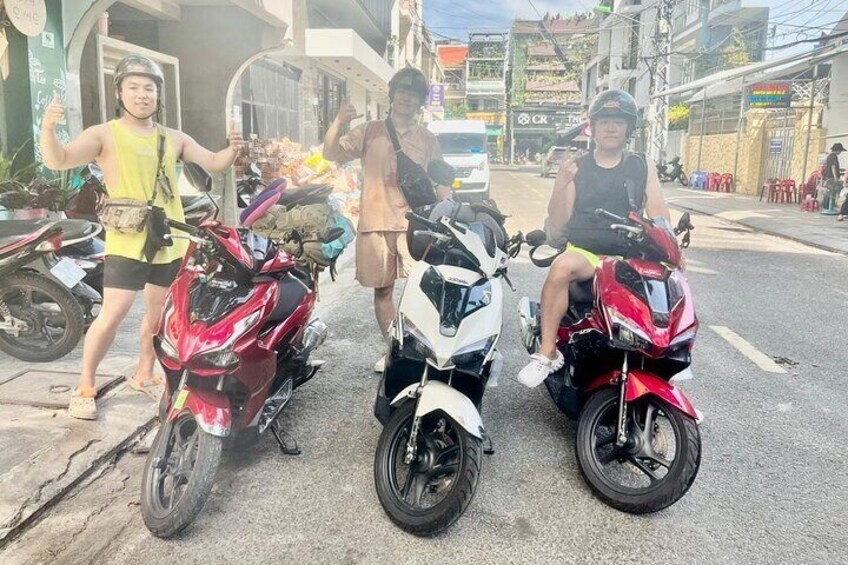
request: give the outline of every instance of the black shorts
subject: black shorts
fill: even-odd
[[[137,291],[143,290],[146,284],[150,284],[162,287],[169,287],[176,277],[182,260],[177,260],[168,264],[152,264],[119,256],[109,255],[105,259],[103,287]]]

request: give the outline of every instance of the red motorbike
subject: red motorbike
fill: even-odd
[[[196,227],[170,220],[171,227],[184,233],[172,235],[192,241],[178,276],[168,292],[153,345],[166,374],[166,389],[160,404],[160,427],[148,456],[143,476],[141,504],[144,521],[149,530],[158,537],[171,537],[186,527],[199,513],[211,489],[224,443],[254,442],[269,428],[285,454],[299,454],[296,442],[286,443],[277,419],[295,389],[312,378],[322,363],[311,358],[312,351],[326,339],[327,327],[312,315],[317,293],[317,272],[300,265],[274,242],[242,228],[229,228],[213,220]],[[341,230],[330,230],[322,240],[327,243],[339,237]]]
[[[674,382],[692,377],[689,369],[698,323],[688,284],[681,272],[682,254],[675,235],[684,234],[682,247],[688,247],[692,226],[687,213],[673,232],[665,219],[646,220],[633,212],[625,219],[599,209],[595,214],[613,222],[609,227],[622,235],[630,248],[623,258],[605,257],[597,269],[593,281],[571,286],[569,311],[561,323],[557,346],[566,360],[564,368],[546,378],[545,384],[555,404],[570,418],[577,420],[576,455],[582,475],[598,498],[620,511],[637,514],[655,512],[674,504],[686,493],[696,478],[701,461],[700,414]],[[525,297],[520,302],[522,337],[527,350],[534,354],[539,348],[539,305]],[[549,266],[554,258],[538,259],[536,252],[544,242],[544,232],[528,233],[527,240],[535,247],[530,257],[537,266]]]

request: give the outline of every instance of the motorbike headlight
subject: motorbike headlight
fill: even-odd
[[[232,349],[236,341],[242,336],[252,329],[261,317],[261,310],[257,310],[234,323],[232,335],[221,345],[211,350],[205,351],[197,355],[194,359],[195,363],[212,368],[219,369],[230,369],[238,366],[238,356]]]
[[[403,356],[423,361],[429,359],[435,360],[435,354],[433,345],[423,334],[406,316],[402,316],[403,348]]]
[[[611,322],[611,337],[614,343],[620,348],[634,351],[649,349],[653,346],[650,339],[644,332],[613,309],[608,308],[607,312]]]
[[[175,361],[179,361],[179,355],[173,340],[168,329],[168,323],[174,312],[174,308],[172,295],[169,293],[164,304],[162,312],[161,325],[159,337],[160,348],[160,352],[170,359]]]
[[[492,348],[496,340],[496,335],[463,348],[456,352],[452,358],[451,362],[458,368],[474,373],[480,373],[485,360]]]
[[[671,348],[681,345],[688,342],[693,342],[697,334],[697,326],[686,331],[675,337],[672,341],[670,345]]]
[[[174,361],[179,361],[179,356],[176,348],[165,333],[160,340],[160,352],[165,356]]]

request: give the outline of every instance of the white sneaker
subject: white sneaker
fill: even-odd
[[[374,368],[375,373],[381,373],[381,374],[385,371],[386,361],[386,356],[384,355],[375,363]]]
[[[538,353],[531,355],[531,361],[519,373],[517,379],[520,383],[530,388],[534,388],[540,384],[552,373],[557,371],[563,367],[565,362],[562,353],[557,351],[557,357],[553,360],[542,354]]]

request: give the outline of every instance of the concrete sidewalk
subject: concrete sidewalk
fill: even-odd
[[[718,217],[745,226],[754,230],[785,238],[836,253],[848,254],[848,222],[837,222],[834,216],[826,216],[817,212],[813,213],[801,211],[799,205],[761,202],[755,197],[732,193],[717,193],[686,189],[668,184],[663,186],[666,199],[670,206],[680,209]]]
[[[81,371],[82,344],[60,361],[45,364],[26,363],[0,353],[0,547],[35,519],[53,503],[146,432],[152,423],[155,415],[155,404],[150,398],[127,387],[122,378],[132,375],[136,367],[139,347],[138,330],[143,312],[143,299],[138,297],[134,308],[123,325],[108,356],[98,371],[97,385],[100,390],[98,401],[99,418],[93,422],[78,420],[68,416],[66,409],[69,395]]]

